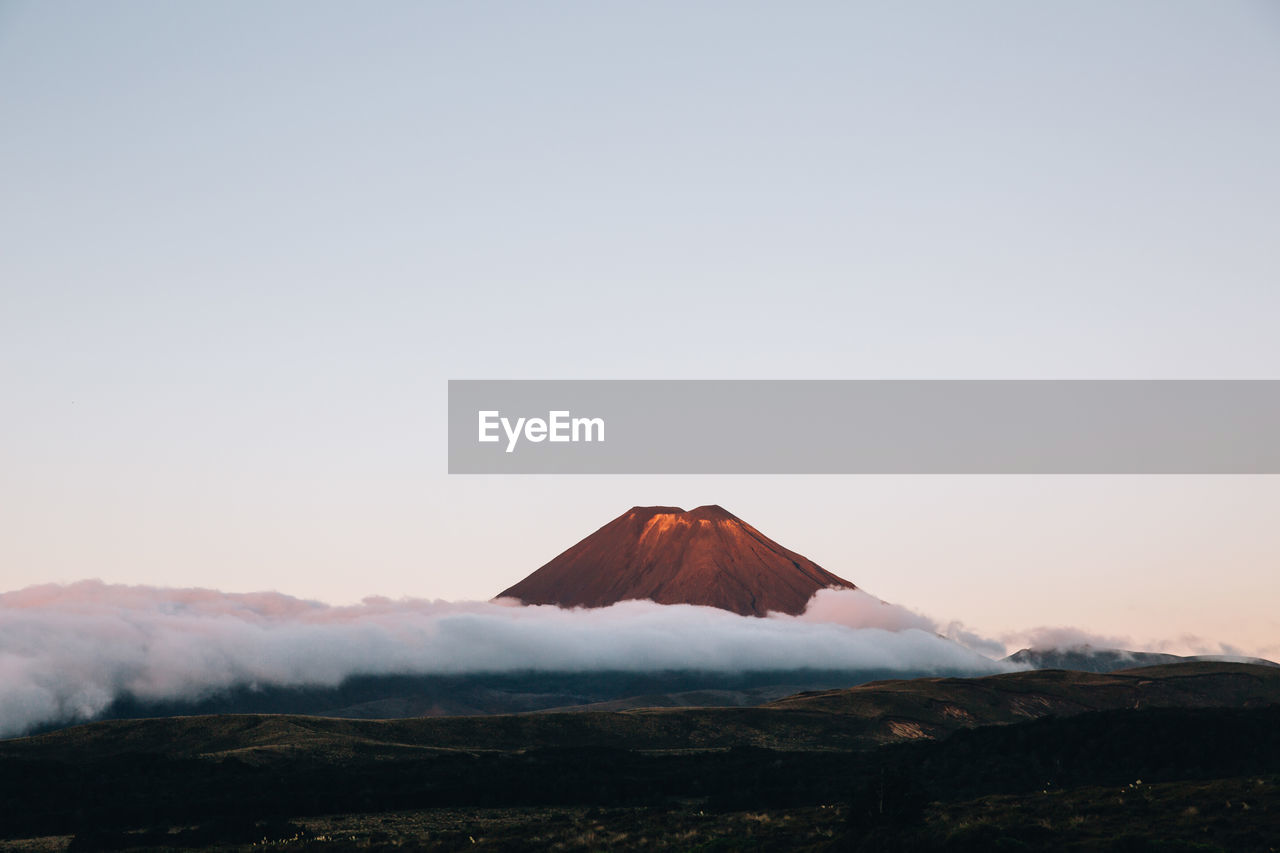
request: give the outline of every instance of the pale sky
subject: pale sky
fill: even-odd
[[[339,603],[372,595],[486,599],[634,504],[723,505],[782,543],[886,599],[992,634],[1064,624],[1142,644],[1187,636],[1280,656],[1280,477],[449,477],[444,470],[447,378],[1280,378],[1280,8],[1271,2],[889,3],[334,3],[0,2],[0,589],[94,577],[111,582],[282,592]]]

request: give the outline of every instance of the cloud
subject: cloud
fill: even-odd
[[[997,659],[1005,657],[1008,653],[1006,644],[998,640],[986,637],[970,630],[961,621],[952,621],[942,633],[950,639],[978,653],[991,658]]]
[[[1190,633],[1184,633],[1175,639],[1155,641],[1146,644],[1142,647],[1146,650],[1183,655],[1208,655],[1232,658],[1249,659],[1254,658],[1246,650],[1228,643],[1208,640]],[[1257,654],[1262,657],[1271,657],[1274,653],[1275,647],[1260,649]]]
[[[984,637],[968,629],[962,622],[953,621],[943,628],[933,619],[904,607],[881,600],[859,589],[824,589],[815,593],[808,603],[805,611],[798,618],[805,621],[834,623],[856,628],[879,628],[891,631],[918,630],[937,634],[989,658],[1002,658],[1006,655],[1005,645],[997,640]]]
[[[1135,650],[1135,645],[1132,639],[1123,636],[1098,634],[1068,626],[1043,626],[1005,634],[1001,638],[1008,646],[1017,649],[1028,648],[1040,650],[1057,649],[1070,649],[1088,646],[1099,649],[1118,649]]]
[[[822,589],[813,595],[799,618],[804,621],[840,624],[856,628],[878,628],[890,631],[900,631],[914,629],[937,633],[938,625],[934,620],[901,606],[888,603],[861,590],[841,589]]]
[[[1018,649],[1027,648],[1039,650],[1072,650],[1086,647],[1133,652],[1152,652],[1186,656],[1200,655],[1253,660],[1256,656],[1239,647],[1227,643],[1208,640],[1193,634],[1185,633],[1175,638],[1139,640],[1128,636],[1100,634],[1069,626],[1043,626],[1036,628],[1005,634],[1000,638],[1010,647]],[[1256,655],[1267,659],[1274,656],[1275,647],[1265,648],[1256,651]]]
[[[355,606],[332,606],[273,592],[234,594],[205,589],[169,589],[85,581],[69,585],[42,585],[0,595],[0,736],[13,736],[41,723],[93,718],[122,695],[148,700],[198,699],[234,686],[336,686],[352,675],[494,673],[520,671],[663,670],[750,671],[805,668],[883,670],[917,673],[996,672],[1005,668],[938,635],[931,620],[861,593],[821,594],[804,616],[745,617],[714,608],[632,601],[594,610],[564,610],[551,606],[511,606],[511,602],[453,602],[370,598]]]

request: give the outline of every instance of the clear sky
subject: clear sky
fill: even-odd
[[[1144,642],[1186,635],[1280,655],[1280,477],[449,477],[445,472],[445,381],[450,378],[1280,378],[1280,7],[1270,2],[602,3],[0,2],[0,589],[97,576],[111,582],[279,591],[341,603],[372,595],[487,599],[633,504],[721,504],[788,546],[883,597],[991,633],[1066,624]]]

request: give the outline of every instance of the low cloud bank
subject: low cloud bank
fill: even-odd
[[[212,590],[122,586],[86,581],[68,585],[42,585],[0,595],[0,736],[14,736],[43,723],[93,718],[125,694],[145,700],[196,700],[233,686],[336,686],[352,675],[497,673],[519,671],[665,670],[750,671],[805,668],[882,670],[921,673],[996,672],[1010,669],[939,635],[933,621],[855,590],[822,591],[802,616],[745,617],[715,608],[630,601],[594,610],[565,610],[552,606],[512,606],[512,602],[451,602],[370,598],[355,606],[332,606],[276,593],[231,594]]]
[[[1043,626],[1035,628],[1007,634],[1002,639],[1011,647],[1018,649],[1026,648],[1035,649],[1074,649],[1086,647],[1097,649],[1115,649],[1136,650],[1133,640],[1127,637],[1092,633],[1078,628],[1067,626]]]
[[[879,628],[891,631],[920,630],[940,635],[988,658],[1003,658],[1006,654],[1006,645],[1000,641],[982,636],[968,629],[962,622],[953,621],[945,626],[926,616],[899,605],[883,601],[861,590],[845,590],[827,589],[817,591],[807,604],[805,612],[797,618],[804,621],[835,623],[857,628]]]
[[[1068,626],[1046,626],[1002,635],[1001,640],[1009,648],[1053,649],[1072,650],[1085,648],[1150,652],[1187,656],[1201,655],[1251,660],[1257,657],[1270,658],[1280,652],[1280,646],[1263,647],[1254,654],[1232,644],[1214,641],[1192,634],[1184,634],[1172,639],[1138,641],[1128,636],[1099,634]]]

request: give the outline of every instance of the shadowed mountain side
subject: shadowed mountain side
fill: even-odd
[[[154,755],[169,758],[211,758],[235,756],[238,761],[266,763],[301,755],[325,762],[425,756],[441,751],[515,751],[566,746],[651,751],[688,751],[746,746],[795,751],[864,750],[888,743],[941,737],[958,729],[1105,710],[1164,708],[1252,707],[1280,703],[1280,669],[1243,664],[1185,663],[1104,675],[1061,671],[1032,671],[970,679],[947,678],[882,681],[851,688],[798,695],[752,708],[691,708],[374,721],[292,716],[231,715],[100,722],[27,738],[0,741],[0,759],[86,761],[121,755]]]
[[[237,686],[197,700],[142,700],[128,695],[117,700],[97,719],[101,720],[231,714],[289,714],[366,719],[507,714],[546,710],[617,710],[640,707],[729,706],[756,705],[802,691],[848,687],[878,679],[936,675],[932,672],[905,673],[885,670],[806,670],[727,672],[684,671],[628,672],[615,671],[483,673],[452,675],[409,675],[355,676],[336,687]],[[56,730],[79,722],[66,721],[45,726],[29,734]],[[981,675],[985,672],[952,672],[956,675]]]
[[[784,548],[723,508],[712,505],[685,511],[676,507],[633,507],[498,596],[518,599],[527,604],[552,604],[564,607],[600,607],[631,599],[648,599],[661,604],[692,604],[716,607],[744,615],[765,616],[770,610],[795,615],[802,612],[815,591],[826,588],[855,588],[853,584],[831,573],[801,555]]]
[[[891,724],[894,733],[908,738],[940,736],[953,729],[958,720],[974,725],[1004,724],[1046,715],[1062,716],[1090,711],[1144,707],[1185,707],[1252,706],[1280,700],[1280,667],[1270,662],[1238,664],[1233,661],[1191,661],[1103,673],[1056,670],[1039,670],[977,678],[917,678],[884,680],[848,688],[778,694],[785,687],[778,685],[739,691],[708,690],[676,694],[636,696],[579,706],[548,709],[543,712],[616,711],[648,708],[702,706],[719,707],[762,705],[772,708],[817,709],[874,718],[886,713],[913,719],[919,726],[918,733],[911,724]],[[1220,665],[1270,668],[1278,671],[1259,680],[1247,672],[1223,670]],[[1207,668],[1197,672],[1189,667],[1194,663]]]
[[[1036,669],[1065,669],[1085,672],[1106,673],[1129,668],[1189,662],[1244,663],[1266,666],[1280,666],[1272,661],[1259,658],[1237,657],[1214,655],[1181,656],[1172,654],[1132,651],[1120,649],[1096,648],[1089,645],[1041,649],[1023,649],[1004,658],[1005,662],[1026,666]]]
[[[779,684],[735,690],[702,689],[672,693],[646,694],[585,704],[543,709],[536,713],[566,713],[596,711],[620,711],[663,708],[702,708],[755,707],[811,689],[795,684]]]

